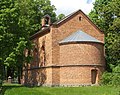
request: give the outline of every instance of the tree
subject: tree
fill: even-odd
[[[60,14],[57,16],[57,20],[60,20],[64,18],[66,16],[64,14]]]
[[[18,74],[18,80],[20,84],[20,82],[21,70],[24,62],[30,58],[26,58],[23,51],[26,49],[31,49],[32,45],[29,39],[32,34],[33,34],[40,29],[41,25],[40,21],[42,17],[46,14],[50,15],[53,18],[50,18],[54,21],[56,20],[56,16],[55,11],[54,13],[55,8],[52,4],[51,6],[50,0],[3,0],[1,1],[0,2],[0,68],[5,68],[4,67],[5,65],[9,66],[13,68],[17,68]],[[2,70],[0,73],[0,76],[2,76],[3,70],[1,69],[0,70]]]
[[[117,66],[120,62],[120,52],[119,54],[120,50],[120,43],[119,45],[120,41],[120,16],[119,18],[120,11],[119,6],[120,8],[120,1],[118,0],[96,0],[96,2],[94,4],[94,8],[90,13],[89,15],[92,20],[98,27],[104,31],[105,35],[105,42],[106,56],[106,60],[108,64],[108,66],[111,68],[108,68],[109,72],[112,68],[112,67]]]
[[[24,25],[29,25],[25,27],[28,27],[24,29],[28,29],[26,30],[30,32],[30,35],[34,34],[34,33],[40,29],[41,25],[41,21],[42,17],[46,15],[47,14],[51,17],[51,21],[53,21],[53,23],[56,19],[56,15],[54,11],[55,9],[56,8],[52,5],[51,4],[50,0],[18,0],[18,5],[20,12],[20,14],[19,14],[21,18],[22,23],[26,23],[25,22],[27,23]],[[24,21],[25,20],[27,21]]]
[[[15,30],[17,27],[17,25],[14,29],[10,26],[15,26],[15,23],[13,22],[17,21],[17,18],[18,14],[16,13],[17,14],[13,14],[15,11],[18,11],[14,8],[13,4],[14,6],[14,2],[10,1],[0,1],[0,65],[1,73],[0,71],[1,81],[3,78],[3,71],[4,63],[5,59],[9,56],[10,51],[14,50],[13,49],[13,43],[12,43],[14,39],[13,34],[13,32],[17,31]],[[13,15],[11,15],[12,13]]]
[[[107,67],[107,71],[112,73],[104,73],[103,76],[102,82],[105,84],[119,85],[120,79],[120,73],[118,69],[120,69],[120,47],[119,49],[120,45],[120,7],[119,9],[120,5],[120,1],[118,0],[96,0],[94,4],[94,8],[90,13],[89,15],[92,20],[98,27],[104,31],[105,35],[105,47],[106,55]]]

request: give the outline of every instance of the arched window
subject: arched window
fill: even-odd
[[[45,66],[46,60],[46,59],[45,46],[45,41],[43,41],[41,48],[40,52],[41,50],[40,55],[40,60],[41,66]]]
[[[38,51],[38,49],[36,47],[34,50],[34,67],[37,67],[39,62]]]
[[[35,47],[34,52],[35,62],[38,62],[38,51]]]

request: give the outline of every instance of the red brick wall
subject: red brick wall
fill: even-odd
[[[80,43],[78,44],[70,44],[60,45],[60,61],[59,65],[65,66],[60,69],[60,84],[63,85],[74,85],[87,84],[91,84],[91,70],[93,69],[97,69],[98,71],[97,79],[96,84],[100,80],[101,74],[104,70],[105,64],[104,51],[103,44],[93,43]]]
[[[42,49],[43,41],[45,43],[44,47],[45,45],[45,57],[46,61],[45,62],[45,66],[48,66],[52,64],[52,38],[51,33],[48,33],[44,35],[39,37],[32,40],[33,42],[34,45],[35,43],[35,48],[37,48],[38,52],[39,64],[38,62],[37,67],[40,67],[41,65],[41,61],[39,61],[43,59],[40,59],[44,56],[43,55],[41,51]],[[35,62],[34,60],[33,60],[30,65],[34,65],[31,67],[34,67],[36,63]],[[43,64],[42,66],[44,66]]]
[[[23,71],[23,84],[27,85],[31,85],[34,86],[32,85],[37,86],[43,85],[47,86],[51,86],[52,84],[52,80],[53,82],[52,77],[53,79],[52,74],[52,68],[39,68],[37,69],[31,69]]]
[[[94,67],[88,66],[84,66],[78,67],[80,66],[77,66],[73,67],[64,67],[60,68],[60,85],[63,86],[72,86],[87,85],[91,85],[91,70],[94,69],[95,69]],[[102,67],[98,67],[96,68],[98,70],[97,79],[96,78],[97,82],[95,83],[98,83],[100,78],[103,71],[103,68]]]
[[[78,65],[91,64],[89,65],[93,64],[96,64],[105,65],[104,49],[103,44],[93,43],[80,43],[78,44],[72,44],[60,45],[60,63],[58,64],[63,65],[76,65],[80,64]]]
[[[41,70],[40,68],[36,69],[30,70],[27,72],[28,76],[28,80],[27,82],[35,83],[32,79],[31,81],[32,78],[38,82],[35,82],[39,85],[41,81],[41,74],[42,72],[45,76],[44,85],[71,85],[90,84],[91,82],[91,71],[92,69],[96,69],[98,70],[97,83],[99,80],[101,75],[104,70],[104,67],[97,66],[81,66],[80,65],[85,64],[100,64],[104,65],[105,64],[104,55],[104,46],[100,44],[94,43],[89,43],[75,44],[59,45],[59,41],[60,41],[72,34],[72,33],[77,31],[80,30],[87,33],[92,36],[101,41],[104,42],[104,34],[91,24],[87,18],[80,12],[80,13],[70,19],[64,23],[63,23],[59,26],[58,27],[52,26],[49,33],[46,34],[41,36],[34,39],[33,42],[37,44],[38,48],[38,51],[40,52],[43,40],[44,42],[45,40],[45,46],[46,60],[45,64]],[[29,66],[31,67],[34,67],[35,62],[31,62],[33,63]],[[79,21],[79,17],[82,16],[81,21]],[[40,67],[40,63],[41,65],[40,61],[37,66]],[[39,57],[39,59],[41,55],[39,52]],[[74,65],[74,66],[67,66],[68,65]],[[60,66],[58,67],[53,67],[55,66]],[[75,66],[75,65],[78,65],[80,66]],[[25,71],[24,74],[25,76]]]
[[[59,54],[60,48],[58,42],[59,44],[59,40],[60,41],[72,34],[74,32],[75,32],[79,30],[83,30],[82,31],[87,33],[92,36],[101,41],[104,42],[104,33],[100,31],[99,32],[97,28],[96,28],[90,23],[89,22],[85,17],[86,16],[82,16],[84,15],[80,13],[81,14],[78,14],[72,18],[61,25],[57,28],[54,28],[54,26],[51,32],[52,32],[52,48],[53,46],[52,51],[52,62],[55,66],[55,64],[59,64],[59,60],[60,56]],[[80,15],[82,18],[82,19],[80,22],[79,19]]]
[[[52,85],[57,86],[61,85],[60,84],[60,67],[53,67],[52,70]]]
[[[43,67],[50,66],[51,66],[52,62],[52,40],[51,33],[46,33],[48,34],[43,35],[32,40],[35,45],[35,49],[36,47],[38,51],[38,60],[36,63],[34,59],[29,65],[28,68],[30,70],[26,71],[23,71],[23,76],[25,84],[28,84],[33,85],[31,84],[40,85],[42,83],[42,79],[44,78],[45,78],[43,82],[45,82],[42,84],[47,85],[52,85],[52,69],[50,68],[45,68]],[[46,60],[44,65],[41,65],[41,57],[43,57],[43,54],[41,54],[41,48],[43,44],[43,40],[45,43],[45,52]],[[26,77],[26,82],[25,80]],[[44,70],[44,74],[43,72]],[[42,77],[43,74],[43,78]],[[34,51],[33,52],[34,54]],[[40,68],[41,67],[43,68]]]
[[[95,43],[91,43],[73,44],[63,45],[59,45],[59,42],[64,39],[70,35],[74,32],[81,30],[101,41],[104,43],[104,33],[98,30],[98,28],[94,27],[82,13],[78,14],[59,26],[57,27],[53,27],[51,33],[52,31],[52,61],[53,65],[63,66],[68,65],[72,65],[89,64],[93,64],[105,65],[104,52],[104,46],[101,44]],[[76,85],[84,83],[86,84],[91,83],[91,69],[96,66],[90,67],[79,67],[81,66],[75,67],[69,67],[65,66],[67,67],[61,67],[60,70],[60,85],[65,85],[63,84],[70,85]],[[99,81],[101,74],[99,73],[102,73],[104,69],[104,67],[100,67],[102,68],[98,69],[98,77],[97,82]],[[82,18],[82,20],[80,22],[79,19],[80,15]],[[84,79],[81,79],[81,75],[82,77]],[[78,74],[77,72],[78,70]]]

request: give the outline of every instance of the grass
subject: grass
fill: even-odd
[[[120,87],[104,86],[97,86],[81,87],[34,87],[32,88],[26,87],[19,85],[11,84],[13,85],[6,84],[8,85],[4,85],[3,88],[2,93],[0,95],[120,95]]]

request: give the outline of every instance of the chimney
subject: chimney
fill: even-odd
[[[51,19],[49,15],[45,15],[42,19],[42,29],[44,29],[46,27],[50,26],[51,22]]]

